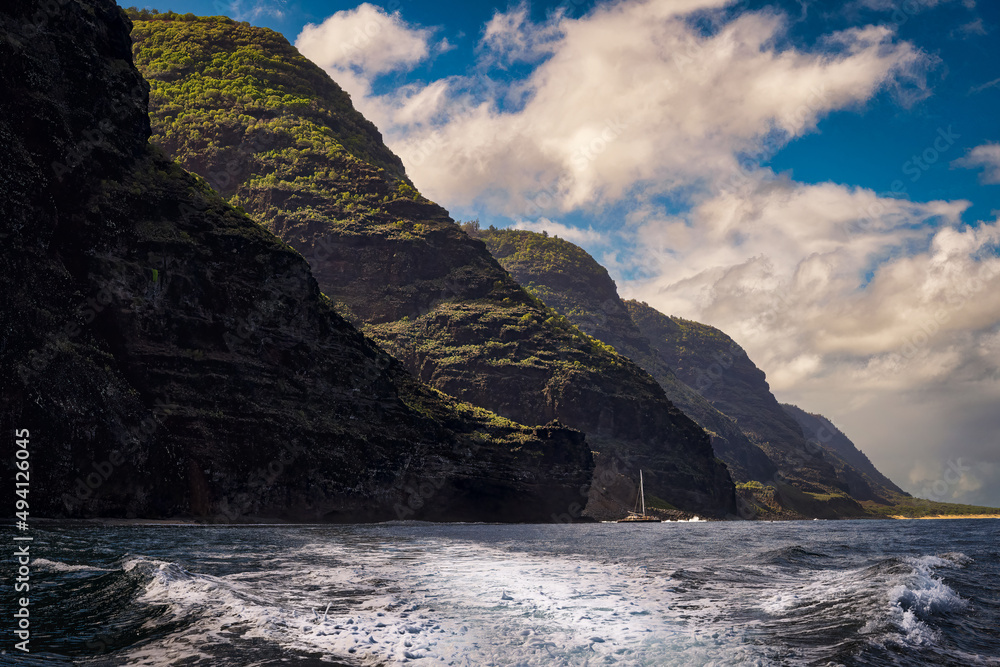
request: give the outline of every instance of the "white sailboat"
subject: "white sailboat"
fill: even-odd
[[[627,517],[617,521],[620,522],[661,522],[661,519],[647,515],[646,512],[644,496],[644,488],[642,471],[640,469],[640,479],[639,490],[635,509],[638,510],[641,503],[641,513],[634,511],[630,511]]]

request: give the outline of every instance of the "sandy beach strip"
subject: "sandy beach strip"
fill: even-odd
[[[901,515],[894,515],[890,518],[897,519],[1000,519],[1000,514],[969,514],[965,515],[932,515],[916,517],[909,517]]]

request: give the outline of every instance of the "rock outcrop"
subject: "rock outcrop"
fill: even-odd
[[[0,418],[4,432],[30,431],[31,515],[74,517],[145,517],[190,516],[219,521],[276,519],[349,522],[394,519],[514,521],[550,521],[566,513],[589,487],[594,463],[582,433],[554,425],[525,427],[449,397],[416,381],[402,366],[333,310],[300,254],[221,199],[202,179],[188,173],[148,142],[147,84],[133,65],[129,18],[110,0],[23,1],[0,8],[0,132],[5,150],[0,157],[0,281]]]
[[[137,22],[133,33],[136,62],[151,83],[151,118],[155,142],[218,188],[232,202],[305,255],[322,290],[345,315],[404,363],[419,379],[443,391],[521,423],[542,424],[554,420],[584,432],[597,457],[598,477],[588,500],[592,508],[631,506],[633,499],[617,497],[601,480],[645,471],[649,493],[680,509],[722,516],[735,510],[734,488],[725,467],[715,459],[706,434],[668,401],[659,385],[637,365],[582,332],[522,289],[494,260],[481,242],[471,239],[442,208],[422,197],[375,141],[372,131],[338,86],[276,33],[219,17],[188,20],[172,15]]]

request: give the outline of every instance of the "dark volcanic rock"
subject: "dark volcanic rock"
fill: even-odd
[[[585,332],[607,344],[642,367],[661,385],[670,401],[711,434],[713,450],[727,465],[735,481],[744,482],[753,479],[762,481],[771,479],[777,470],[766,454],[749,439],[732,419],[720,412],[676,376],[632,321],[630,313],[618,294],[616,286],[606,269],[581,248],[560,238],[522,230],[493,229],[477,231],[474,236],[485,242],[490,251],[510,274],[530,291]]]
[[[526,292],[494,260],[481,242],[469,238],[443,209],[420,196],[404,176],[373,161],[373,149],[349,129],[363,122],[339,88],[276,33],[223,19],[178,20],[170,17],[137,22],[134,32],[136,63],[152,83],[151,114],[155,140],[186,166],[213,182],[225,182],[223,191],[256,220],[302,253],[309,261],[320,286],[337,307],[399,359],[423,382],[521,423],[542,424],[555,420],[586,433],[589,446],[601,453],[598,472],[636,477],[640,468],[646,472],[649,492],[682,509],[720,516],[735,510],[734,490],[725,467],[715,460],[707,435],[668,401],[659,385],[639,367],[583,333]],[[606,492],[595,483],[591,501]]]
[[[860,500],[891,500],[894,494],[909,495],[879,471],[863,452],[842,432],[827,419],[821,415],[809,413],[791,404],[782,404],[781,407],[800,425],[807,440],[821,445],[836,457],[834,463],[840,474],[849,485],[851,495]]]
[[[209,187],[148,144],[147,86],[131,63],[130,22],[111,0],[27,1],[0,9],[0,132],[5,150],[0,157],[0,234],[4,247],[0,260],[0,418],[4,432],[30,430],[32,515],[55,516],[196,516],[225,521],[268,517],[295,520],[364,521],[390,519],[548,521],[565,512],[588,488],[593,462],[582,433],[556,426],[527,428],[452,399],[423,385],[330,308],[302,256],[220,199]]]
[[[679,378],[697,391],[719,411],[735,419],[740,428],[761,447],[784,475],[795,478],[807,491],[826,492],[828,483],[837,481],[835,471],[826,459],[823,448],[809,445],[796,422],[784,412],[771,392],[764,373],[754,365],[741,347],[726,334],[713,327],[684,319],[667,317],[643,303],[627,300],[626,304],[636,325]]]
[[[647,305],[633,301],[623,302],[611,277],[585,250],[563,239],[529,231],[489,229],[472,232],[522,285],[579,327],[638,363],[660,383],[670,400],[712,434],[715,453],[727,463],[735,479],[742,483],[740,492],[768,515],[833,517],[862,515],[864,510],[855,501],[892,499],[899,491],[835,428],[823,429],[822,418],[793,413],[791,406],[780,406],[768,388],[764,375],[733,340],[715,328],[662,315]]]

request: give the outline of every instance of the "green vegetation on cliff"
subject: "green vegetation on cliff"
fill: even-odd
[[[443,209],[417,194],[371,127],[347,103],[347,96],[317,67],[303,58],[277,33],[224,19],[187,20],[171,17],[137,21],[133,33],[136,64],[151,82],[150,103],[153,139],[188,169],[204,177],[235,204],[306,257],[321,288],[339,310],[405,364],[418,378],[443,391],[522,423],[543,424],[553,419],[584,432],[608,476],[644,469],[651,492],[680,508],[720,515],[734,510],[733,487],[724,466],[717,464],[705,433],[667,401],[659,385],[632,362],[576,328],[522,288],[492,258],[481,242],[470,239]],[[589,501],[593,515],[615,515],[623,499],[605,497],[598,483]]]
[[[468,229],[475,237],[484,241],[490,251],[511,275],[534,294],[583,330],[637,363],[659,383],[670,400],[710,434],[715,452],[727,465],[735,481],[771,478],[776,470],[764,453],[746,437],[734,421],[720,412],[676,376],[634,324],[628,310],[618,294],[616,285],[604,267],[579,246],[560,238],[523,230],[503,229],[480,229],[473,226]]]
[[[145,44],[143,49],[134,51],[135,64],[150,81],[150,113],[154,121],[154,140],[183,163],[197,154],[210,163],[226,159],[228,155],[239,155],[248,132],[274,152],[275,165],[283,163],[282,157],[294,163],[314,149],[350,165],[353,158],[383,169],[400,187],[408,183],[400,160],[385,147],[376,128],[353,109],[349,96],[320,69],[300,55],[281,35],[223,17],[198,17],[170,12],[159,14],[132,8],[128,12],[135,22],[132,38]],[[209,179],[212,186],[224,193],[235,175],[222,170]],[[299,184],[318,187],[323,178],[315,177]]]

